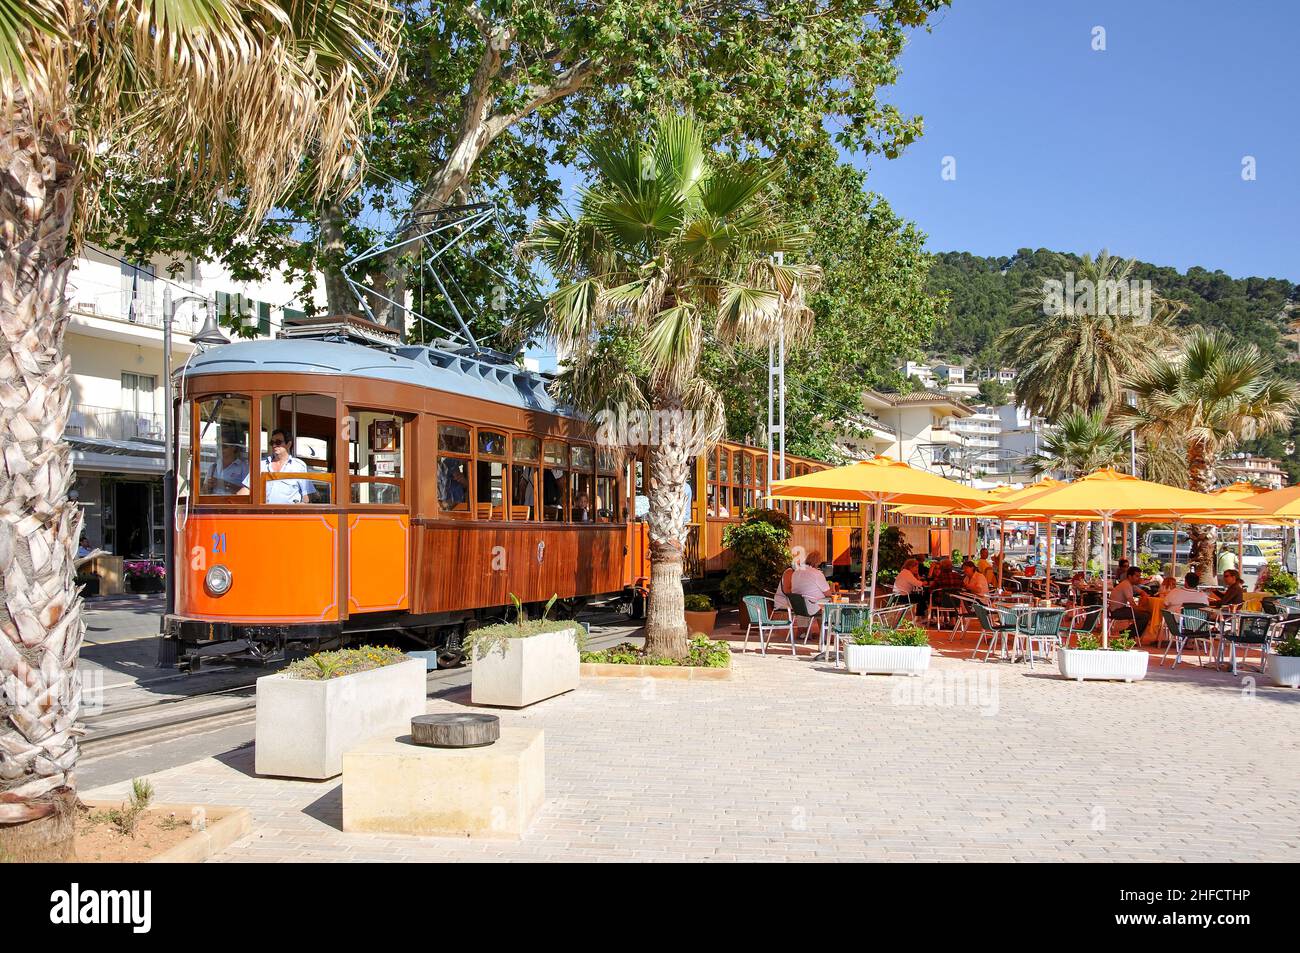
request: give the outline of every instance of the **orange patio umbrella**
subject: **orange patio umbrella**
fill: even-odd
[[[869,503],[875,508],[875,515],[869,607],[874,605],[881,511],[886,504],[909,504],[965,506],[971,508],[981,506],[993,499],[984,491],[972,488],[884,456],[878,456],[857,463],[772,482],[767,495],[769,499],[838,502]],[[861,583],[867,590],[866,561],[864,557]],[[864,519],[863,540],[865,546],[866,528]]]
[[[1102,518],[1105,552],[1109,552],[1112,520],[1167,520],[1199,515],[1209,516],[1259,513],[1261,508],[1241,500],[1229,500],[1148,481],[1108,468],[1095,472],[1072,483],[1064,484],[1010,502],[1006,501],[985,507],[981,511],[1011,516],[1030,514],[1068,518],[1074,514],[1088,513]],[[1103,647],[1108,645],[1108,616],[1109,574],[1103,570]]]

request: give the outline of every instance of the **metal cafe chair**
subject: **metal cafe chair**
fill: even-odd
[[[1008,610],[1002,610],[976,602],[972,607],[980,627],[980,634],[972,654],[972,660],[978,654],[987,637],[988,645],[985,654],[986,662],[1000,640],[1005,650],[1006,633],[1015,632],[1015,623],[1014,614]]]
[[[842,642],[849,637],[857,626],[871,618],[872,614],[869,606],[863,605],[828,604],[831,629],[830,636],[834,641],[835,651],[835,667],[839,666],[840,662]]]
[[[1185,607],[1182,614],[1178,614],[1169,609],[1162,609],[1162,617],[1170,636],[1161,659],[1162,666],[1172,646],[1175,652],[1174,667],[1182,660],[1183,649],[1187,642],[1191,641],[1198,654],[1198,663],[1204,665],[1204,657],[1201,650],[1203,645],[1207,654],[1214,658],[1214,641],[1215,635],[1211,621],[1204,610],[1197,610],[1192,607]]]
[[[797,635],[797,628],[799,619],[807,619],[804,641],[806,645],[810,636],[812,626],[814,621],[820,614],[819,610],[814,610],[807,602],[805,597],[797,593],[787,593],[786,597],[790,603],[792,608],[791,614],[794,624],[794,634]]]
[[[1264,671],[1265,663],[1264,656],[1275,619],[1267,614],[1236,613],[1231,620],[1231,628],[1222,636],[1222,640],[1229,647],[1232,675],[1238,675],[1237,647],[1241,646],[1243,664],[1247,659],[1249,650],[1253,648],[1259,652],[1260,673]]]
[[[1052,650],[1060,644],[1060,632],[1065,608],[1034,607],[1017,613],[1016,638],[1016,646],[1023,642],[1025,649],[1025,655],[1032,669],[1034,665],[1034,648],[1036,644],[1042,651],[1043,660],[1047,661],[1050,657]]]
[[[1100,606],[1094,607],[1080,607],[1068,610],[1062,624],[1061,646],[1069,649],[1071,639],[1084,635],[1094,635],[1099,631],[1102,614]]]
[[[774,618],[773,611],[769,611],[769,606],[775,611],[775,604],[771,598],[759,595],[748,595],[743,598],[749,620],[741,653],[746,651],[750,631],[757,625],[759,634],[761,654],[766,654],[767,645],[771,634],[783,631],[789,635],[792,655],[795,654],[793,615],[784,620]]]

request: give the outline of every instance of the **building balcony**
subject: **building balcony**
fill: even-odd
[[[83,405],[74,405],[70,412],[64,435],[71,438],[85,438],[95,440],[124,441],[140,440],[149,441],[163,441],[163,418],[161,414],[139,412]]]

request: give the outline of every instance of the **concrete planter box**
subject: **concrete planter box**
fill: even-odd
[[[579,679],[579,652],[576,631],[573,627],[561,630],[505,640],[503,647],[490,649],[484,657],[472,656],[472,704],[520,708],[577,689]]]
[[[848,672],[856,674],[886,674],[920,676],[929,669],[931,656],[930,646],[857,645],[850,643],[845,646],[845,656]]]
[[[712,638],[716,626],[717,610],[705,612],[699,612],[685,611],[684,615],[689,635],[700,633]]]
[[[1058,648],[1057,653],[1059,671],[1063,677],[1077,681],[1090,680],[1119,680],[1130,682],[1144,679],[1147,671],[1149,655],[1142,651],[1094,650]]]
[[[1284,656],[1268,653],[1266,657],[1267,661],[1267,669],[1271,676],[1274,684],[1278,686],[1294,688],[1300,688],[1300,657]]]
[[[410,718],[426,712],[427,683],[424,660],[412,659],[392,665],[327,680],[296,679],[280,673],[257,679],[255,770],[257,774],[323,780],[341,774],[343,752],[377,736],[408,733]]]
[[[182,821],[189,821],[197,810],[201,810],[207,822],[202,829],[193,831],[187,838],[169,849],[149,858],[146,863],[203,863],[253,830],[249,809],[216,805],[157,803],[149,805],[149,813],[173,813]],[[122,807],[122,799],[82,799],[84,805],[94,811],[108,810]]]

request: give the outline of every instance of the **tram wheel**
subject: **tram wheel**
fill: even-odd
[[[646,605],[645,594],[638,591],[633,594],[628,604],[627,614],[631,620],[640,620],[644,618]]]

